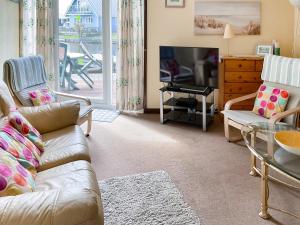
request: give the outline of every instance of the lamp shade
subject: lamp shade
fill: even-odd
[[[231,25],[230,24],[226,24],[224,32],[224,37],[223,35],[224,39],[230,39],[234,37],[235,36]]]
[[[299,9],[300,9],[300,0],[289,0],[291,4]]]

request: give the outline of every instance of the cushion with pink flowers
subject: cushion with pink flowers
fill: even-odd
[[[42,88],[44,89],[40,89],[29,92],[29,95],[32,102],[34,106],[38,106],[48,104],[56,101],[56,97],[54,93],[50,90],[46,88]]]
[[[40,157],[42,152],[27,138],[22,134],[15,129],[11,124],[7,123],[5,123],[0,129],[0,131],[6,132],[8,134],[15,140],[18,142],[19,142],[24,145],[33,153],[36,158],[38,158]]]
[[[257,114],[266,118],[270,118],[278,113],[284,112],[286,106],[289,98],[289,92],[286,90],[274,87],[268,86],[264,84],[262,84],[259,89],[255,102],[253,110],[253,112]]]
[[[32,152],[23,144],[17,141],[8,134],[6,132],[0,131],[0,148],[4,150],[12,155],[17,159],[19,163],[33,174],[37,173],[36,172],[36,169],[39,165],[39,160],[40,160],[39,156],[35,156],[33,152]]]
[[[8,116],[9,123],[18,131],[31,141],[42,153],[44,149],[44,143],[40,134],[28,121],[24,116],[17,111],[12,111]]]
[[[2,149],[0,149],[0,196],[13,196],[24,193],[33,191],[35,187],[35,183],[32,174],[28,171],[18,162],[14,156],[7,152]]]

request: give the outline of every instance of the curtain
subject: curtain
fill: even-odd
[[[21,56],[36,55],[42,55],[45,61],[45,65],[49,86],[55,89],[57,85],[58,65],[59,65],[58,60],[58,0],[20,0],[20,42]]]
[[[144,0],[119,0],[118,16],[119,34],[118,70],[117,73],[117,109],[121,111],[142,111],[144,106]]]

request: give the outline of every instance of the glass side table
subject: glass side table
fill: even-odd
[[[274,136],[277,131],[288,130],[296,130],[291,126],[286,124],[278,123],[280,124],[258,123],[248,124],[242,127],[242,135],[244,139],[246,145],[251,152],[252,164],[251,175],[257,174],[261,175],[261,207],[259,216],[267,220],[270,216],[268,212],[268,208],[272,208],[268,206],[269,194],[269,189],[268,185],[269,179],[271,179],[295,189],[300,190],[299,187],[292,185],[275,178],[269,176],[269,168],[279,173],[290,180],[300,184],[300,156],[292,154],[281,148],[275,141]],[[257,169],[255,160],[258,159],[261,161],[261,169]],[[274,208],[275,209],[287,213],[300,219],[300,217],[291,213],[285,211],[281,209]]]

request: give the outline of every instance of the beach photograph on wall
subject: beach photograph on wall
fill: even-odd
[[[195,7],[194,31],[196,35],[223,35],[226,24],[231,24],[233,30],[236,35],[259,35],[261,31],[261,1],[253,1],[249,2],[241,1],[229,1],[231,2],[204,0],[195,0]]]

